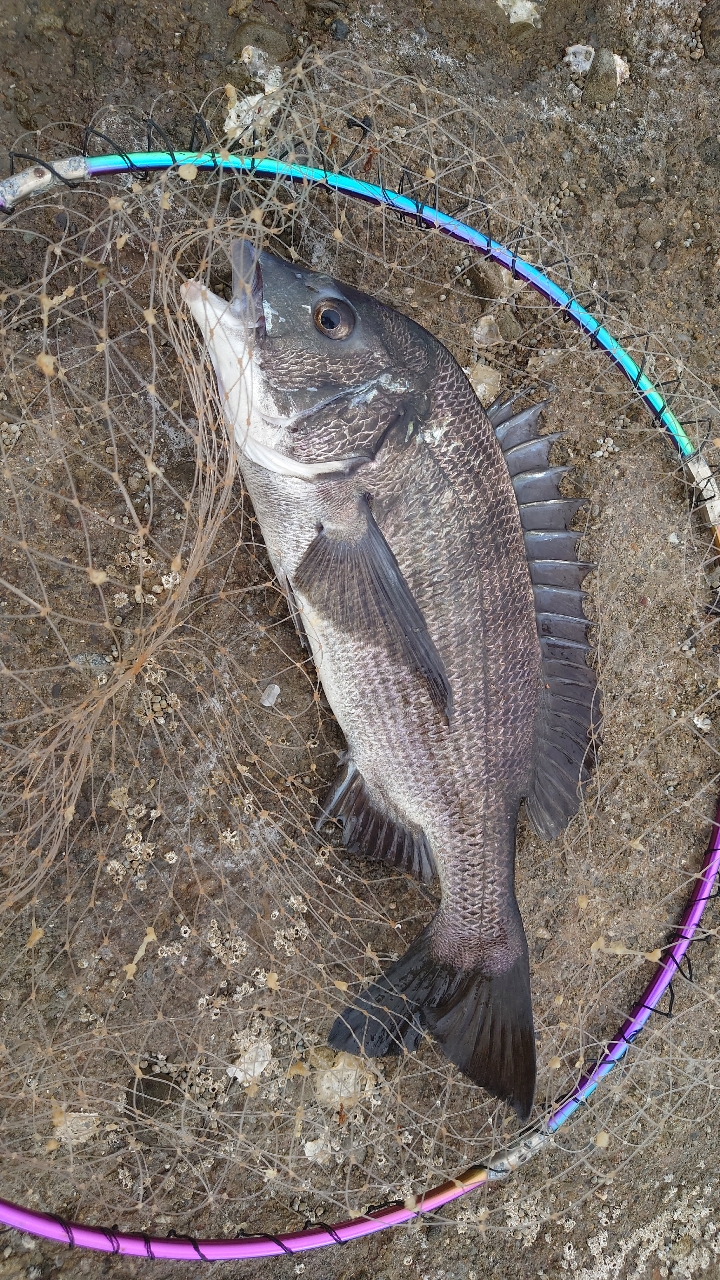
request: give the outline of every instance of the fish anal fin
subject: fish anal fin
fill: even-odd
[[[452,695],[443,662],[428,631],[426,623],[390,547],[374,519],[367,500],[361,496],[345,530],[341,524],[319,529],[293,576],[293,585],[319,615],[329,620],[339,629],[373,646],[384,649],[424,680],[433,703],[447,720],[451,714]]]
[[[374,1057],[416,1050],[425,1029],[430,1032],[447,1058],[471,1080],[514,1107],[521,1120],[528,1118],[535,1091],[536,1061],[528,960],[526,948],[507,971],[489,976],[478,969],[458,970],[434,958],[429,927],[414,941],[402,957],[335,1019],[328,1043],[337,1050]]]
[[[508,464],[518,504],[533,589],[542,664],[542,685],[536,722],[534,773],[527,801],[528,814],[538,834],[547,839],[555,838],[579,808],[582,784],[588,778],[588,753],[600,730],[600,695],[594,670],[587,664],[589,619],[585,616],[581,583],[594,568],[576,556],[580,535],[566,528],[582,501],[562,498],[557,483],[566,468],[552,467],[548,461],[551,446],[559,436],[541,436],[538,428],[544,403],[516,413],[508,405],[494,404],[491,419]]]
[[[325,803],[322,815],[315,825],[319,829],[328,819],[341,822],[343,843],[349,850],[387,863],[425,883],[430,883],[436,875],[435,862],[424,832],[418,827],[402,823],[391,816],[382,805],[382,801],[373,799],[363,778],[353,763],[347,760],[341,767]]]

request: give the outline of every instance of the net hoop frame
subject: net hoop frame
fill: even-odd
[[[357,1217],[331,1225],[317,1224],[292,1233],[244,1235],[234,1239],[197,1240],[187,1236],[154,1237],[74,1223],[0,1199],[0,1222],[10,1228],[73,1247],[129,1256],[181,1261],[212,1262],[277,1257],[350,1242],[434,1212],[486,1184],[503,1179],[553,1141],[552,1136],[576,1112],[627,1053],[671,985],[697,935],[707,903],[716,896],[715,883],[720,871],[720,801],[719,797],[708,847],[672,942],[666,945],[653,977],[621,1027],[590,1071],[582,1075],[572,1093],[543,1120],[526,1130],[507,1150],[420,1195],[382,1206]],[[74,187],[91,178],[125,172],[224,169],[319,186],[393,211],[463,243],[526,283],[577,325],[595,347],[601,347],[631,383],[649,411],[670,438],[696,491],[716,551],[720,551],[720,490],[708,466],[658,388],[606,327],[558,284],[515,251],[435,207],[342,172],[212,149],[208,151],[144,152],[72,157],[52,163],[40,161],[0,182],[0,211],[10,215],[18,202],[39,195],[59,184]]]

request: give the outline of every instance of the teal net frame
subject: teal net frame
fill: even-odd
[[[720,869],[720,807],[718,803],[707,850],[673,940],[665,947],[652,979],[597,1063],[581,1077],[572,1093],[544,1119],[527,1129],[508,1151],[419,1196],[388,1204],[351,1220],[278,1235],[248,1235],[232,1240],[197,1240],[187,1237],[153,1237],[78,1224],[0,1200],[0,1221],[9,1227],[69,1245],[117,1254],[169,1260],[215,1262],[288,1255],[358,1239],[440,1209],[485,1184],[503,1178],[551,1142],[553,1134],[587,1101],[601,1082],[624,1057],[668,990],[697,934],[708,901],[716,895],[715,885]],[[657,422],[669,436],[695,487],[716,547],[720,550],[720,492],[709,468],[660,391],[605,325],[540,269],[504,245],[433,206],[348,174],[279,160],[214,151],[142,152],[73,157],[52,163],[36,158],[32,166],[0,182],[0,212],[10,213],[20,201],[37,196],[59,184],[74,187],[92,178],[131,172],[154,172],[185,168],[187,178],[202,170],[223,170],[317,186],[387,209],[465,244],[532,287],[571,321],[620,368]]]

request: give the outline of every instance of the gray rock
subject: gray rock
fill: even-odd
[[[640,239],[646,243],[653,244],[659,240],[664,240],[666,235],[666,226],[664,220],[660,217],[656,215],[651,215],[639,221],[637,232]]]
[[[337,18],[330,24],[330,32],[333,38],[338,41],[342,41],[346,40],[349,34],[349,26],[342,18]]]
[[[272,62],[280,63],[289,57],[290,49],[290,43],[282,32],[263,23],[255,21],[249,21],[242,24],[234,34],[231,43],[231,51],[236,57],[241,54],[243,48],[249,45],[259,49],[268,55]]]
[[[597,49],[585,82],[582,97],[583,102],[586,106],[607,105],[616,99],[618,85],[616,65],[613,52],[608,49]]]
[[[636,238],[633,249],[632,258],[632,264],[634,269],[639,270],[643,270],[649,267],[654,254],[652,246]]]
[[[502,308],[497,315],[497,323],[498,329],[503,339],[507,342],[516,342],[522,334],[522,328],[513,312],[510,308]]]
[[[641,203],[652,204],[656,203],[664,197],[665,191],[662,186],[652,183],[645,177],[639,183],[629,186],[618,193],[616,197],[616,203],[619,208],[625,208],[634,207]]]
[[[465,274],[470,281],[473,292],[479,298],[489,300],[501,297],[505,283],[503,270],[495,264],[484,259],[477,259]]]
[[[710,136],[704,140],[699,144],[697,149],[701,159],[706,164],[720,169],[720,142],[716,137]]]
[[[709,0],[702,12],[700,33],[705,54],[712,62],[720,62],[720,0]]]

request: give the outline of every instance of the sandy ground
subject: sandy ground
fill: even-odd
[[[248,42],[287,62],[309,45],[340,50],[473,102],[481,101],[507,146],[530,198],[547,214],[558,208],[570,252],[593,262],[606,283],[610,301],[618,310],[640,301],[646,324],[679,353],[698,378],[718,389],[718,175],[720,171],[716,102],[720,83],[720,13],[716,2],[699,9],[691,2],[496,4],[3,4],[0,15],[0,145],[60,118],[86,122],[98,108],[118,98],[150,113],[157,93],[173,89],[197,101],[229,80],[239,89],[248,81],[237,59]],[[582,830],[557,864],[543,864],[537,850],[520,895],[546,904],[534,939],[541,974],[547,943],[587,928],[587,941],[606,927],[600,914],[571,920],[565,900],[554,901],[554,883],[561,868],[578,882],[585,876],[600,903],[621,891],[627,909],[644,893],[646,866],[626,850],[644,837],[642,806],[648,807],[643,778],[621,779],[619,763],[642,751],[644,734],[654,753],[654,776],[686,796],[713,776],[712,752],[689,758],[675,740],[658,747],[668,714],[692,713],[718,663],[711,633],[692,643],[693,664],[680,644],[693,637],[712,598],[700,572],[701,552],[688,533],[682,486],[674,476],[669,454],[650,440],[639,414],[628,422],[621,458],[592,458],[599,439],[608,434],[621,400],[595,416],[578,412],[570,367],[556,373],[553,413],[570,432],[570,444],[581,463],[577,487],[592,498],[588,554],[602,563],[596,593],[609,639],[599,638],[604,668],[619,689],[630,689],[622,666],[632,660],[640,670],[654,655],[666,660],[658,692],[642,685],[622,700],[608,730],[603,778],[588,808],[625,827],[624,856],[616,855],[608,826],[593,847],[599,863],[584,866]],[[717,1254],[711,1248],[720,1199],[714,1172],[717,1118],[690,1090],[687,1105],[671,1102],[665,1128],[651,1113],[647,1145],[638,1138],[634,1163],[599,1166],[597,1148],[570,1176],[564,1151],[553,1152],[502,1195],[503,1213],[483,1230],[449,1218],[296,1260],[207,1268],[228,1277],[260,1274],[311,1279],[389,1280],[400,1274],[424,1279],[581,1275],[582,1278],[720,1275]],[[197,1269],[74,1254],[12,1237],[0,1252],[0,1276],[42,1280],[60,1270],[75,1275],[188,1275]],[[595,45],[625,59],[631,75],[609,103],[606,79],[593,93],[562,59],[568,45]],[[718,1058],[712,1040],[718,963],[711,946],[697,960],[705,992],[705,1060]],[[669,817],[661,838],[687,849],[691,866],[697,865],[707,827]],[[650,601],[663,599],[643,649],[622,646]],[[453,330],[452,312],[437,321],[440,333],[463,360],[472,354]],[[684,556],[682,572],[668,540],[677,524]],[[578,1151],[593,1135],[579,1124],[571,1142]],[[330,731],[323,744],[328,772],[336,740]],[[422,300],[429,321],[436,308],[431,290]],[[603,555],[623,570],[603,574]],[[23,263],[5,262],[7,283]],[[662,650],[663,639],[672,636],[672,659]],[[653,542],[655,526],[663,533],[659,554]],[[693,1075],[691,1034],[686,1075]],[[294,653],[290,628],[281,640]],[[616,919],[626,907],[613,896]],[[668,924],[678,901],[667,903]]]

